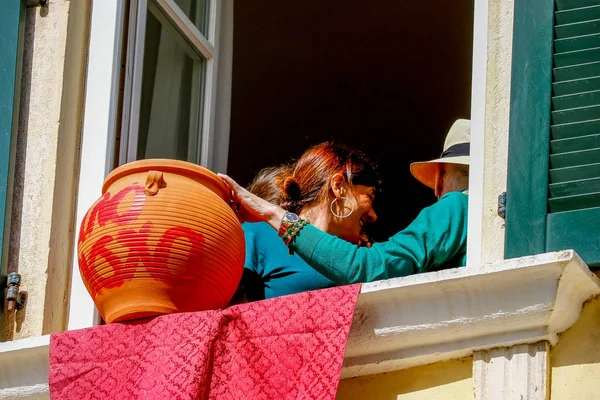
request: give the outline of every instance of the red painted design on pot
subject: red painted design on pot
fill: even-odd
[[[244,238],[240,223],[229,206],[229,191],[220,179],[211,171],[190,163],[172,160],[141,160],[121,166],[107,176],[102,191],[102,196],[90,209],[81,223],[78,245],[78,261],[83,280],[101,315],[108,322],[117,322],[176,312],[198,311],[225,307],[235,292],[242,275],[245,253]],[[146,181],[145,187],[138,183]]]

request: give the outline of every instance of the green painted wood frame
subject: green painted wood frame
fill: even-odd
[[[0,258],[4,267],[6,255],[3,250],[7,247],[4,240],[5,222],[9,220],[10,188],[11,175],[10,166],[11,156],[14,152],[19,105],[21,67],[25,13],[25,5],[23,0],[0,0],[0,7]],[[1,267],[0,272],[4,272]]]
[[[505,258],[510,258],[542,253],[546,251],[546,227],[548,188],[549,151],[551,115],[551,97],[554,15],[554,0],[515,0],[514,19],[511,94],[509,132],[505,247]]]

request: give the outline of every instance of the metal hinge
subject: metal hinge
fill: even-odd
[[[500,217],[504,219],[505,219],[506,213],[506,198],[507,194],[506,192],[502,192],[498,197],[498,207],[497,212]]]

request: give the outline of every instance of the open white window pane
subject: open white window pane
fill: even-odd
[[[208,20],[209,14],[209,10],[210,0],[173,0],[185,14],[194,24],[202,34],[206,37],[208,37],[209,22]]]
[[[137,158],[168,158],[198,162],[198,144],[200,140],[201,102],[202,95],[204,60],[194,60],[183,49],[180,42],[173,35],[172,31],[165,28],[150,11],[147,15],[140,107],[139,127],[137,149]]]
[[[173,29],[177,38],[183,40],[182,44],[192,57],[199,56],[206,59],[212,58],[214,50],[214,31],[210,31],[215,25],[215,13],[218,7],[211,11],[208,0],[201,1],[197,0],[148,0],[148,8],[163,25]],[[191,16],[195,20],[190,20]],[[212,43],[209,37],[213,39]]]

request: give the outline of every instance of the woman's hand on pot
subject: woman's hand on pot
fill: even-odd
[[[274,229],[278,229],[282,218],[285,213],[284,209],[265,200],[253,194],[246,189],[242,187],[230,177],[224,174],[217,175],[225,182],[232,192],[232,208],[241,221],[254,222],[267,221]]]

